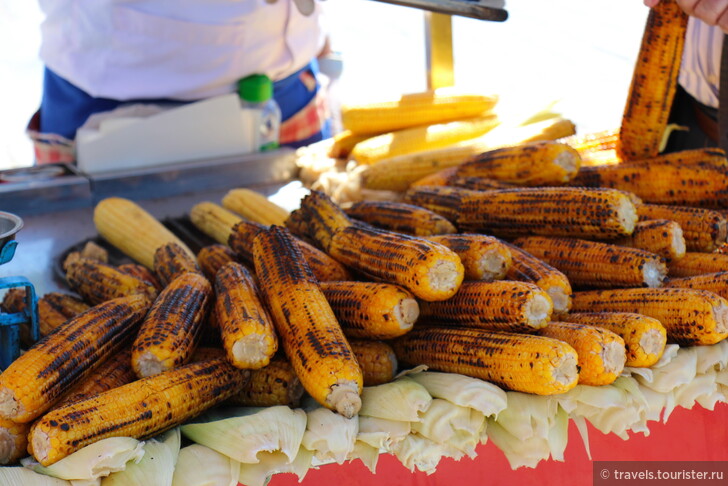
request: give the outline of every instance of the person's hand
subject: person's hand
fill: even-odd
[[[724,32],[728,33],[728,0],[674,0],[688,15],[693,16],[710,25],[718,25]],[[644,4],[649,7],[655,7],[661,0],[643,0]]]

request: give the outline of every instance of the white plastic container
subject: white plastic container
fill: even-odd
[[[257,74],[241,79],[238,84],[238,89],[241,105],[241,115],[246,126],[250,125],[249,131],[244,136],[251,136],[251,145],[255,150],[262,151],[273,150],[279,147],[279,139],[281,119],[281,110],[273,98],[273,84],[269,77],[263,74]]]

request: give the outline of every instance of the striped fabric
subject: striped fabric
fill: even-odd
[[[679,75],[679,83],[695,99],[706,106],[717,108],[718,104],[719,79],[723,34],[722,29],[704,23],[694,17],[690,17],[688,24],[681,68]]]

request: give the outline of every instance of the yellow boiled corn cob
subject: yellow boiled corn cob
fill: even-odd
[[[143,208],[131,200],[115,197],[111,197],[102,200],[95,206],[93,218],[96,229],[102,237],[129,257],[151,269],[153,268],[153,262],[154,252],[165,243],[174,242],[186,249],[191,256],[195,255],[183,242]]]
[[[672,288],[688,288],[705,290],[710,291],[724,298],[728,299],[728,270],[711,273],[705,273],[686,277],[670,278],[665,282],[664,286]]]
[[[377,229],[353,222],[329,197],[319,191],[313,191],[302,200],[300,208],[292,213],[287,224],[305,229],[308,237],[315,241],[326,253],[346,266],[385,281],[403,286],[419,298],[425,300],[442,300],[450,297],[456,292],[464,277],[464,269],[459,257],[445,246],[415,237]]]
[[[641,220],[666,219],[676,221],[682,229],[687,252],[710,252],[726,241],[728,233],[728,224],[725,216],[718,211],[709,209],[681,206],[650,204],[645,203],[637,206],[638,215]]]
[[[144,439],[180,424],[198,415],[205,410],[225,400],[239,391],[248,378],[249,371],[236,369],[222,358],[193,363],[127,384],[53,410],[44,416],[32,426],[29,438],[34,456],[42,465],[48,466],[89,444],[108,437],[129,437]]]
[[[579,323],[554,321],[538,331],[540,335],[564,341],[573,347],[576,351],[578,356],[579,376],[579,384],[595,386],[607,385],[613,383],[623,370],[626,359],[626,350],[624,340],[617,334],[606,329]]]
[[[197,256],[198,263],[203,273],[210,281],[214,281],[215,276],[217,272],[223,265],[237,260],[235,253],[227,246],[222,244],[216,243],[201,248]]]
[[[350,130],[344,130],[332,136],[332,144],[329,148],[327,155],[333,158],[339,158],[344,159],[348,158],[355,145],[360,142],[384,132],[360,134],[356,134]]]
[[[348,337],[362,339],[391,339],[399,336],[411,330],[419,315],[419,304],[412,294],[401,287],[392,284],[380,282],[352,281],[335,281],[331,282],[321,282],[320,286],[342,329]]]
[[[45,293],[37,302],[39,329],[41,336],[45,336],[63,324],[71,318],[89,309],[89,305],[72,295],[58,292]]]
[[[132,346],[132,365],[136,374],[141,378],[180,366],[187,363],[199,341],[202,326],[206,319],[213,295],[212,284],[199,272],[186,272],[176,278],[161,292],[144,320]]]
[[[514,244],[529,253],[563,272],[574,286],[607,288],[622,287],[638,287],[643,286],[656,287],[661,285],[667,274],[667,269],[664,259],[652,252],[606,243],[572,238],[532,236],[515,239]]]
[[[455,226],[445,218],[429,210],[413,205],[399,202],[385,201],[360,201],[345,209],[346,214],[352,218],[372,225],[379,228],[417,236],[425,236],[452,233],[456,232]]]
[[[131,347],[126,347],[115,354],[98,367],[82,381],[75,386],[63,397],[57,406],[62,406],[66,404],[96,395],[103,392],[129,383],[137,379],[136,375],[131,365]]]
[[[653,253],[663,258],[668,261],[678,260],[684,256],[686,251],[686,244],[681,226],[675,221],[664,219],[649,219],[651,220],[640,221],[636,224],[632,235],[626,238],[615,241],[616,244],[643,250]]]
[[[624,340],[626,351],[626,357],[625,366],[634,367],[649,367],[656,363],[663,354],[666,344],[666,330],[659,320],[641,314],[624,312],[583,312],[579,313],[570,313],[559,318],[564,321],[589,325],[605,329],[617,334]]]
[[[365,340],[351,340],[350,344],[363,373],[364,381],[364,386],[374,386],[384,384],[392,381],[397,371],[397,360],[394,352],[390,345],[383,341]]]
[[[513,281],[495,281],[491,282],[465,281],[454,296],[444,301],[432,302],[421,302],[420,307],[420,320],[440,327],[453,326],[473,327],[487,330],[498,331],[527,332],[542,328],[549,322],[553,311],[553,304],[547,293],[533,283]]]
[[[428,240],[444,245],[456,253],[462,261],[465,271],[464,280],[496,280],[504,278],[512,263],[512,254],[506,245],[501,241],[493,237],[481,234],[469,233],[458,233],[460,234],[436,235],[427,237]]]
[[[289,211],[274,203],[262,194],[254,190],[243,188],[239,188],[228,191],[222,200],[222,206],[248,220],[267,225],[283,225],[289,214]]]
[[[285,405],[293,408],[298,407],[304,393],[304,389],[293,368],[289,361],[280,355],[271,360],[269,364],[262,368],[251,371],[249,379],[240,392],[231,397],[230,402],[243,406],[258,407],[267,407],[279,405]]]
[[[80,258],[65,262],[66,279],[70,288],[81,296],[83,300],[92,305],[123,296],[135,294],[143,294],[154,300],[157,293],[156,289],[149,283],[119,270],[114,266],[95,260]]]
[[[404,94],[398,99],[362,104],[350,104],[342,107],[341,113],[343,128],[357,134],[367,134],[387,132],[411,127],[464,119],[483,115],[491,112],[498,100],[497,96],[454,92],[451,88],[423,92]]]
[[[578,383],[577,352],[565,342],[540,336],[502,332],[493,332],[476,329],[424,327],[416,329],[392,342],[398,361],[409,366],[423,364],[434,370],[461,374],[492,382],[507,389],[541,395],[551,395],[566,392]]]
[[[722,272],[728,270],[728,254],[717,253],[693,252],[687,252],[682,259],[671,262],[668,266],[668,277],[687,277],[710,273]]]
[[[278,348],[278,342],[271,319],[259,296],[258,288],[250,272],[239,263],[232,262],[224,265],[217,273],[214,282],[216,301],[215,308],[224,346],[229,361],[238,368],[257,369],[267,365]]]
[[[484,191],[429,186],[412,188],[405,193],[404,201],[427,208],[442,215],[454,223],[461,232],[485,233],[498,237],[508,238],[529,235],[560,236],[582,238],[607,239],[630,235],[637,220],[636,208],[626,193],[612,189],[590,189],[566,187],[521,188]]]
[[[166,243],[157,249],[154,256],[154,271],[162,285],[166,286],[177,277],[186,272],[193,272],[202,273],[197,260],[176,243]]]
[[[110,300],[91,308],[71,319],[25,352],[0,374],[0,417],[19,422],[27,422],[36,418],[57,403],[69,388],[81,381],[107,358],[129,343],[137,332],[138,326],[152,303],[147,296],[140,294]]]
[[[5,465],[14,464],[22,458],[27,456],[28,436],[32,423],[20,423],[5,419],[0,418],[0,465]]]
[[[642,314],[658,319],[665,328],[669,342],[686,345],[709,345],[714,344],[728,337],[728,301],[714,293],[704,290],[673,288],[632,288],[575,292],[572,297],[572,310],[580,312],[630,312]]]
[[[486,116],[405,128],[375,136],[358,143],[351,151],[350,158],[361,164],[373,164],[384,159],[417,152],[447,147],[453,144],[481,136],[496,127],[499,122],[495,115]]]
[[[681,62],[688,17],[677,2],[670,0],[661,2],[649,11],[629,90],[620,128],[620,136],[618,152],[623,159],[630,160],[656,156],[660,151],[660,147],[667,124],[677,86],[677,80]]]
[[[361,406],[360,394],[363,384],[362,372],[332,310],[291,234],[284,228],[274,226],[259,232],[254,244],[254,255],[255,269],[261,285],[261,290],[272,316],[279,339],[304,388],[318,403],[349,418],[357,414]]]
[[[242,220],[240,216],[221,206],[211,202],[205,201],[197,204],[192,207],[189,214],[191,220],[194,226],[220,244],[228,245],[230,236],[234,226]]]

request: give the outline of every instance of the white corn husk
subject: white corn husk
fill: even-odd
[[[195,442],[211,448],[239,462],[246,463],[258,463],[257,453],[281,451],[293,462],[301,444],[306,427],[307,420],[305,411],[284,406],[274,406],[272,407],[240,407],[231,409],[210,411],[195,421],[181,426],[182,433]]]
[[[349,461],[360,460],[373,474],[376,473],[376,467],[380,453],[380,449],[372,446],[365,442],[358,440],[355,443],[354,448],[348,458]]]
[[[434,473],[442,457],[453,457],[458,460],[460,455],[443,444],[439,444],[431,440],[416,434],[410,434],[403,440],[392,445],[392,452],[403,465],[413,473],[415,469],[430,474]]]
[[[426,411],[432,401],[432,397],[425,388],[409,377],[405,376],[388,383],[376,386],[364,387],[361,397],[363,402],[358,415],[382,418],[391,420],[415,422],[420,421],[420,414]]]
[[[302,446],[313,452],[316,459],[322,462],[328,462],[332,461],[338,464],[342,464],[353,450],[358,432],[358,417],[347,418],[329,409],[323,407],[319,407],[307,411],[307,425],[302,440]]]
[[[449,445],[471,457],[476,455],[475,448],[480,441],[481,432],[485,422],[485,416],[478,411],[457,405],[447,400],[436,398],[431,401],[430,406],[422,416],[422,422],[412,422],[412,430],[417,433],[437,443]]]
[[[548,433],[554,422],[554,418],[558,412],[559,403],[556,399],[512,391],[507,393],[508,407],[499,414],[495,421],[508,432],[516,437],[523,440],[533,437],[547,437]]]
[[[728,397],[728,367],[727,367],[717,372],[716,373],[716,382],[718,389],[724,396]]]
[[[535,436],[525,439],[520,439],[510,433],[500,425],[494,419],[488,418],[488,437],[504,454],[509,462],[512,469],[517,469],[521,467],[535,468],[540,461],[548,459],[551,453],[551,448],[547,438]]]
[[[379,450],[386,452],[391,451],[392,444],[401,441],[411,433],[411,422],[403,421],[397,421],[360,415],[359,418],[357,441],[365,443]]]
[[[708,346],[696,346],[695,351],[697,354],[696,373],[700,374],[705,374],[714,371],[720,371],[728,366],[728,340],[723,340],[716,344]]]
[[[129,437],[111,437],[96,442],[84,447],[49,466],[44,467],[29,457],[20,460],[23,465],[39,473],[71,481],[91,481],[85,484],[99,484],[98,479],[114,472],[123,470],[130,461],[136,462],[140,461],[144,454],[144,443]]]
[[[298,476],[299,482],[303,480],[306,474],[311,467],[313,458],[313,452],[301,446],[293,461],[290,461],[288,457],[281,452],[263,452],[259,454],[260,461],[254,464],[246,463],[241,463],[238,478],[238,482],[248,486],[265,486],[274,474],[285,473],[293,473]]]
[[[137,463],[127,463],[126,468],[121,471],[113,473],[102,479],[101,486],[145,486],[149,485],[162,486],[171,486],[178,455],[180,448],[181,436],[179,428],[174,428],[152,439],[146,441],[144,445],[144,456]]]
[[[679,387],[674,391],[675,401],[678,406],[688,409],[692,409],[696,402],[707,409],[713,410],[716,403],[726,401],[726,397],[720,392],[716,379],[716,372],[697,375],[691,382]]]
[[[69,486],[72,484],[69,481],[38,473],[25,467],[0,467],[0,484],[11,486]]]
[[[678,387],[690,382],[697,375],[697,354],[693,346],[690,348],[679,348],[672,358],[666,361],[661,360],[651,367],[651,377],[648,378],[641,374],[637,375],[637,379],[643,385],[659,392],[666,393],[670,392]]]
[[[180,449],[172,482],[172,486],[237,486],[239,473],[240,463],[220,453],[200,444],[192,444]]]
[[[434,398],[446,399],[458,405],[471,408],[479,411],[486,416],[496,416],[507,407],[507,393],[495,385],[479,379],[459,374],[427,371],[416,373],[410,373],[409,377],[425,387]]]

